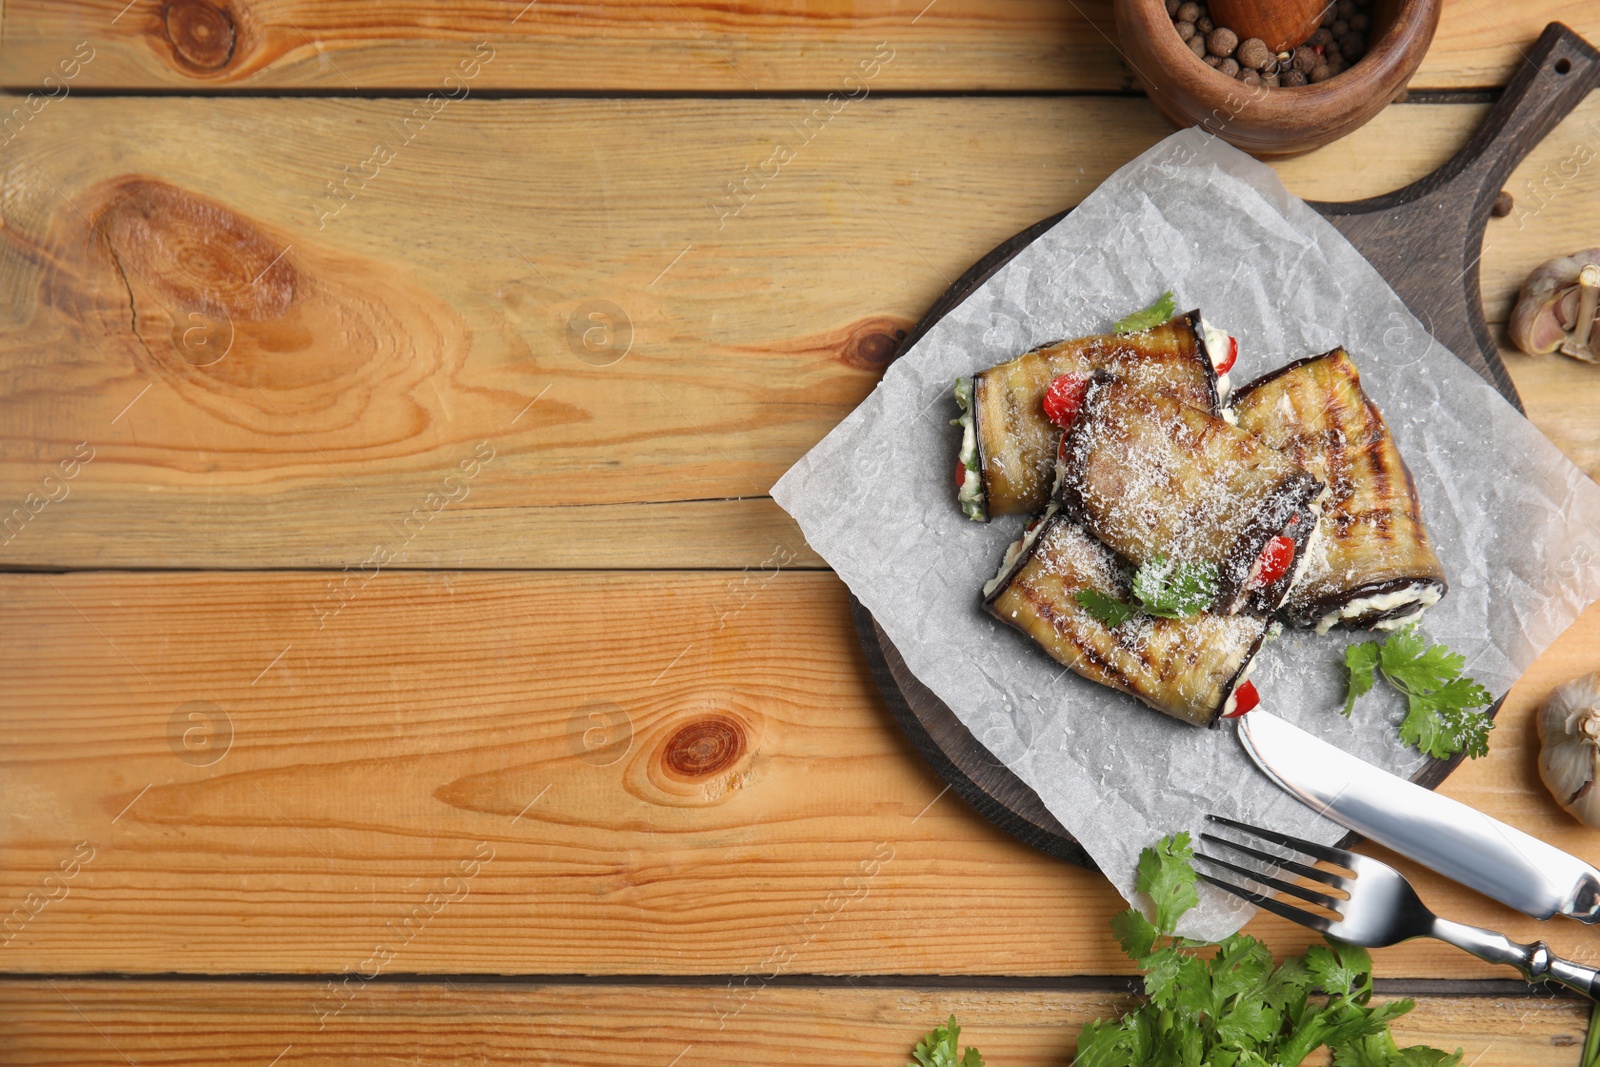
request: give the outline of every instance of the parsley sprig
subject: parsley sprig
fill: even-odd
[[[984,1067],[984,1062],[977,1048],[968,1046],[963,1055],[957,1058],[957,1045],[960,1029],[953,1014],[944,1025],[937,1027],[916,1044],[913,1054],[915,1063],[908,1063],[906,1067]]]
[[[1403,741],[1431,756],[1442,759],[1463,751],[1472,759],[1488,754],[1488,735],[1494,724],[1487,714],[1473,709],[1489,704],[1493,698],[1486,688],[1460,673],[1466,660],[1443,645],[1430,643],[1414,626],[1395,632],[1382,642],[1369,641],[1348,646],[1345,656],[1349,684],[1342,713],[1351,716],[1357,699],[1374,688],[1377,673],[1407,698],[1408,711],[1398,730]]]
[[[1373,1007],[1371,956],[1363,949],[1330,941],[1274,967],[1270,949],[1252,937],[1236,934],[1217,944],[1209,960],[1195,951],[1210,946],[1174,935],[1177,920],[1198,902],[1189,836],[1181,832],[1142,852],[1136,885],[1153,903],[1154,923],[1132,908],[1117,915],[1111,924],[1123,948],[1145,973],[1146,1002],[1121,1019],[1087,1023],[1079,1039],[1076,1067],[1152,1067],[1156,1065],[1202,1063],[1219,1067],[1297,1066],[1319,1047],[1330,1047],[1336,1067],[1454,1067],[1463,1056],[1421,1046],[1400,1049],[1389,1031],[1389,1023],[1414,1008],[1410,998]]]
[[[1114,628],[1121,625],[1137,612],[1165,618],[1185,618],[1202,612],[1215,601],[1219,579],[1218,566],[1210,562],[1191,563],[1174,561],[1165,556],[1159,556],[1139,567],[1132,580],[1132,602],[1125,602],[1097,590],[1087,589],[1077,592],[1075,599],[1093,617],[1108,627]]]
[[[1155,303],[1144,309],[1130,314],[1117,322],[1112,329],[1116,335],[1143,332],[1168,321],[1175,312],[1175,302],[1171,290],[1165,292]]]

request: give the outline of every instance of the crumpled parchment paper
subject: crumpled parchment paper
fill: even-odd
[[[1278,182],[1273,170],[1199,130],[1176,133],[1125,166],[942,320],[890,368],[872,395],[782,477],[771,494],[884,628],[911,668],[993,753],[1028,783],[1130,901],[1139,851],[1169,832],[1199,829],[1209,811],[1331,844],[1345,833],[1269,782],[1246,757],[1229,722],[1205,731],[1168,719],[1127,697],[1066,672],[1028,639],[983,612],[979,592],[1026,519],[971,523],[955,503],[952,475],[959,443],[952,381],[1049,341],[1108,331],[1114,321],[1172,288],[1180,311],[1195,308],[1239,338],[1241,354],[1231,380],[1239,385],[1291,359],[1345,345],[1413,471],[1451,592],[1425,616],[1424,632],[1467,657],[1467,671],[1499,697],[1600,592],[1600,489],[1482,379],[1435,340],[1348,240]],[[1344,646],[1362,636],[1289,631],[1264,648],[1254,677],[1265,708],[1384,768],[1410,776],[1425,760],[1396,737],[1404,702],[1381,684],[1361,702],[1352,720],[1341,718]],[[1184,922],[1187,935],[1218,939],[1242,926],[1252,909],[1204,885],[1200,905]]]

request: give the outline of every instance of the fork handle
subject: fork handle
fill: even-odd
[[[1436,919],[1431,930],[1432,936],[1464,950],[1488,962],[1513,966],[1529,981],[1560,983],[1594,1000],[1600,1000],[1600,970],[1553,955],[1543,940],[1528,944],[1518,943],[1498,933],[1444,919]]]

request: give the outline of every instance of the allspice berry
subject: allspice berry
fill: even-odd
[[[1292,65],[1294,69],[1304,74],[1308,74],[1316,66],[1321,62],[1321,58],[1314,48],[1303,45],[1294,50]]]
[[[1217,68],[1221,72],[1231,78],[1236,78],[1241,68],[1236,60],[1231,57],[1221,60]]]
[[[1284,87],[1297,87],[1307,84],[1307,75],[1298,69],[1290,69],[1279,75],[1280,85]]]
[[[1169,17],[1175,17],[1180,6],[1183,0],[1166,0],[1166,9]]]
[[[1327,80],[1333,76],[1333,72],[1328,65],[1324,63],[1314,67],[1308,76],[1310,82],[1314,84],[1320,83]]]
[[[1209,35],[1215,28],[1213,20],[1203,13],[1195,22],[1196,28],[1198,32]]]
[[[1194,37],[1196,32],[1193,24],[1186,21],[1180,21],[1175,23],[1175,27],[1180,37],[1183,41],[1187,42]]]
[[[1348,22],[1350,29],[1357,32],[1365,33],[1370,28],[1370,18],[1365,14],[1359,12],[1349,18]]]
[[[1257,71],[1246,68],[1241,70],[1237,78],[1241,83],[1251,86],[1257,86],[1262,84],[1261,77]]]
[[[1215,69],[1219,68],[1222,60],[1214,55],[1208,54],[1203,57],[1203,61],[1209,66]]]
[[[1205,38],[1197,32],[1187,43],[1190,49],[1196,56],[1203,59],[1207,53]]]
[[[1264,41],[1258,38],[1250,38],[1238,45],[1235,55],[1241,66],[1259,71],[1275,58],[1268,48]]]
[[[1349,32],[1349,24],[1342,20],[1336,20],[1329,28],[1331,33],[1336,39],[1341,38]]]
[[[1353,62],[1364,54],[1366,47],[1366,43],[1363,35],[1353,32],[1345,34],[1339,43],[1340,52],[1347,61]]]
[[[1177,9],[1176,16],[1178,20],[1193,23],[1197,21],[1201,14],[1199,5],[1191,0],[1186,0]]]
[[[1215,29],[1208,35],[1207,46],[1212,55],[1222,58],[1232,57],[1240,41],[1235,32],[1225,27]]]
[[[1273,73],[1261,75],[1261,83],[1269,87],[1279,87],[1281,82],[1278,74]]]
[[[1316,30],[1307,41],[1306,44],[1314,48],[1326,48],[1334,43],[1334,39],[1330,31],[1326,27],[1321,27]]]
[[[1349,18],[1356,13],[1357,7],[1354,0],[1338,0],[1335,6],[1337,18],[1348,21]]]

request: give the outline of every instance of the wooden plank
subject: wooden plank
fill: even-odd
[[[15,1063],[123,1066],[192,1055],[212,1064],[293,1065],[396,1061],[424,1065],[470,1062],[537,1062],[589,1067],[781,1063],[804,1049],[804,1062],[903,1066],[919,1036],[955,1012],[962,1027],[962,1044],[978,1047],[987,1063],[1009,1067],[1048,1067],[1068,1063],[1083,1023],[1127,1011],[1131,997],[1100,992],[891,988],[807,989],[754,983],[747,988],[504,984],[469,982],[355,985],[337,1013],[321,1006],[338,1004],[311,983],[103,981],[0,982],[0,1007]],[[1458,1050],[1476,1067],[1568,1067],[1587,1024],[1587,1005],[1576,998],[1529,997],[1424,996],[1394,1027],[1398,1042]]]
[[[390,944],[386,973],[749,973],[781,959],[786,973],[1103,974],[1128,971],[1107,925],[1122,903],[1098,875],[1033,853],[974,816],[921,764],[876,697],[849,626],[843,589],[830,574],[382,574],[352,588],[328,590],[324,574],[96,574],[0,576],[0,676],[7,679],[0,819],[0,967],[9,972],[343,973]],[[1487,759],[1460,769],[1445,791],[1594,861],[1600,845],[1548,799],[1533,770],[1530,709],[1553,685],[1595,665],[1600,608],[1578,623],[1511,693]],[[1441,913],[1583,957],[1586,933],[1574,924],[1541,925],[1400,863]],[[1439,943],[1415,942],[1378,953],[1382,976],[1507,977]],[[1305,931],[1265,919],[1253,926],[1282,952],[1308,943]]]
[[[414,567],[742,567],[788,554],[814,565],[792,524],[764,497],[769,485],[871,389],[896,338],[959,272],[1006,236],[1080,197],[1164,131],[1138,100],[865,100],[842,112],[735,216],[718,192],[808,115],[807,101],[467,101],[452,105],[319,230],[323,184],[416,106],[412,101],[71,99],[42,110],[8,154],[0,249],[0,458],[1,564],[19,568],[357,566],[379,548]],[[1583,106],[1527,162],[1514,186],[1524,207],[1492,225],[1482,267],[1492,318],[1502,318],[1520,277],[1543,257],[1570,246],[1600,188],[1600,167],[1568,165],[1600,120],[1600,98]],[[1397,107],[1336,148],[1279,165],[1289,186],[1306,197],[1341,198],[1383,191],[1428,172],[1461,144],[1481,105]],[[1571,371],[1529,404],[1554,437],[1584,440],[1594,383]],[[650,167],[633,166],[639,144],[674,145]],[[230,255],[179,256],[185,241],[230,249]]]
[[[883,43],[894,57],[871,81],[876,90],[987,91],[1116,91],[1134,86],[1117,52],[1110,0],[1063,4],[1042,0],[885,0],[869,5],[823,5],[796,2],[735,5],[657,0],[602,0],[565,4],[399,2],[385,6],[380,17],[356,0],[284,0],[241,6],[190,0],[170,5],[147,0],[11,0],[4,15],[0,84],[33,89],[87,41],[92,57],[67,84],[71,87],[227,89],[308,88],[337,93],[401,89],[461,91],[443,80],[482,42],[493,59],[471,78],[470,89],[562,91],[853,91],[842,79],[861,72]],[[1420,89],[1474,88],[1504,84],[1521,52],[1549,21],[1562,20],[1587,37],[1600,38],[1600,14],[1582,0],[1550,0],[1512,5],[1447,0],[1437,37],[1413,84]]]

